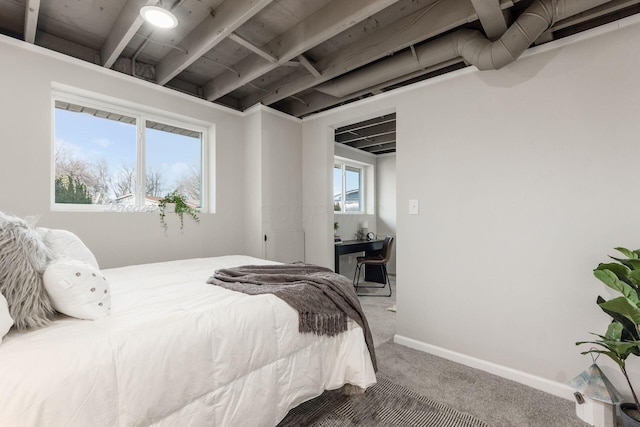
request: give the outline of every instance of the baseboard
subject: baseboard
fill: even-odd
[[[443,358],[458,363],[496,375],[531,387],[551,394],[569,400],[574,400],[573,396],[574,390],[568,385],[553,381],[517,370],[452,351],[447,349],[422,342],[396,334],[393,339],[395,343]]]

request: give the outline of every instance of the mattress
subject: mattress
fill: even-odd
[[[93,321],[60,317],[48,327],[27,332],[10,331],[0,346],[0,426],[274,426],[295,406],[322,393],[349,383],[365,389],[375,383],[375,376],[361,327],[350,321],[348,332],[332,337],[298,333],[297,312],[273,295],[251,296],[206,284],[206,280],[216,269],[252,264],[272,264],[268,261],[245,256],[225,256],[139,265],[103,270],[111,286],[112,309],[109,317]]]

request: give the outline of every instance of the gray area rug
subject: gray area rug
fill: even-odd
[[[363,426],[370,427],[380,426],[389,427],[393,426],[448,427],[490,427],[488,424],[468,414],[463,413],[425,397],[394,383],[383,377],[378,376],[378,383],[361,395],[345,396],[340,390],[328,391],[317,398],[302,404],[290,411],[278,427],[298,427],[302,426],[335,427]]]

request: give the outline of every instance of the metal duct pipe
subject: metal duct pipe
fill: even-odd
[[[408,50],[364,69],[315,87],[320,92],[340,98],[345,96],[405,75],[460,57],[480,70],[497,70],[515,61],[535,40],[555,22],[583,12],[611,1],[612,0],[535,0],[517,19],[498,40],[492,42],[477,30],[462,29],[423,45],[415,49],[415,56]]]

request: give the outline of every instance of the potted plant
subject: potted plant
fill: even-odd
[[[597,346],[581,353],[586,354],[596,353],[605,355],[612,359],[620,368],[626,380],[634,399],[634,403],[624,403],[620,406],[623,423],[625,427],[634,426],[640,426],[640,403],[626,369],[627,358],[632,355],[640,356],[640,250],[629,250],[618,246],[616,250],[627,258],[610,257],[617,262],[609,263],[601,263],[594,271],[594,276],[607,286],[620,294],[614,298],[606,300],[599,295],[596,301],[599,307],[612,318],[605,335],[592,334],[599,338],[593,341],[576,342],[576,345],[589,344]]]
[[[339,237],[337,233],[339,228],[339,224],[336,220],[334,223],[334,241],[337,242],[341,241],[340,235]]]
[[[198,210],[187,203],[185,196],[184,196],[176,190],[164,196],[158,201],[158,205],[161,224],[166,232],[168,228],[165,218],[166,214],[172,212],[172,208],[175,213],[180,217],[180,229],[183,230],[184,225],[184,221],[183,217],[185,214],[190,215],[195,222],[199,222]]]

